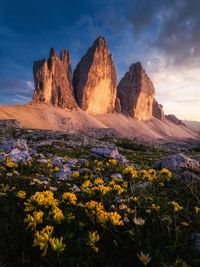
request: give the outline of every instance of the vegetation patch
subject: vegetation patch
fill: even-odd
[[[153,266],[200,266],[200,252],[195,246],[194,235],[200,231],[200,184],[191,180],[186,186],[180,185],[180,178],[166,169],[159,171],[153,169],[122,165],[114,159],[101,161],[97,160],[78,160],[74,163],[66,180],[59,179],[57,175],[61,169],[50,159],[44,162],[34,159],[30,162],[17,164],[7,158],[0,166],[0,217],[1,221],[0,228],[0,259],[3,266]],[[68,162],[67,156],[62,162]]]

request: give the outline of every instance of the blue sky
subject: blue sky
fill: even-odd
[[[31,100],[34,87],[33,82],[32,67],[33,61],[47,57],[51,46],[58,51],[66,47],[70,52],[74,68],[87,49],[99,35],[105,35],[116,66],[119,80],[133,62],[141,61],[154,83],[158,100],[164,107],[166,113],[173,113],[183,119],[200,120],[200,36],[199,32],[200,26],[200,0],[194,0],[94,0],[75,1],[59,0],[55,1],[51,0],[0,0],[0,104],[6,104],[25,103]]]

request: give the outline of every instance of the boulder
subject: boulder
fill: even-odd
[[[154,99],[155,91],[153,84],[143,68],[140,62],[135,63],[137,64],[132,64],[129,68],[129,70],[121,80],[117,88],[117,96],[119,97],[121,105],[121,111],[126,115],[128,115],[139,120],[148,120],[152,118],[153,114],[153,103]]]
[[[75,99],[73,95],[72,84],[72,80],[71,62],[69,52],[66,50],[61,51],[60,59],[58,58],[54,49],[52,48],[50,52],[49,58],[34,62],[33,71],[34,77],[35,89],[32,103],[44,103],[52,105],[56,107],[67,108],[71,110],[77,106]]]
[[[171,155],[170,156],[164,157],[160,159],[154,164],[154,168],[160,169],[165,168],[166,168],[171,171],[188,170],[186,169],[192,170],[196,170],[200,168],[200,164],[197,160],[190,158],[185,155],[181,153],[177,154]]]
[[[104,147],[94,147],[96,148],[92,148],[91,151],[92,156],[97,157],[104,159],[106,158],[115,159],[120,163],[126,165],[129,163],[127,159],[122,155],[118,152],[118,150],[114,148]]]
[[[27,141],[24,139],[18,139],[16,140],[12,140],[6,141],[1,144],[0,145],[0,149],[6,153],[7,154],[12,153],[10,152],[14,149],[18,149],[20,151],[29,151],[29,149],[27,145]]]
[[[17,163],[20,162],[27,162],[31,160],[32,159],[25,139],[20,139],[16,140],[13,140],[4,142],[1,144],[0,145],[0,149],[5,153],[1,153],[0,157],[0,161],[2,161],[7,157],[9,157],[12,161]]]
[[[190,182],[200,182],[200,176],[193,173],[189,171],[185,171],[181,173],[180,176],[181,180],[180,178],[181,183],[186,185]]]
[[[109,51],[105,40],[103,37],[99,37],[88,50],[79,63],[76,68],[73,75],[73,84],[75,96],[77,102],[80,107],[85,111],[91,114],[104,114],[115,111],[116,91],[116,80],[117,80],[115,67],[112,58],[112,56]]]

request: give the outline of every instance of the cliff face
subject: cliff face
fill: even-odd
[[[119,83],[117,90],[117,96],[119,97],[121,105],[121,111],[125,114],[133,117],[139,120],[148,120],[152,118],[153,114],[153,103],[154,99],[155,91],[153,84],[150,79],[145,72],[140,62],[135,63],[130,66],[129,70],[121,80]]]
[[[99,37],[94,43],[92,47],[90,47],[77,66],[74,72],[73,79],[73,84],[75,96],[77,102],[80,107],[85,111],[92,114],[104,114],[115,111],[116,93],[116,73],[114,64],[112,58],[111,54],[110,54],[105,40],[103,37]]]
[[[61,51],[60,60],[57,56],[54,49],[51,48],[49,58],[34,62],[33,69],[35,88],[33,99],[33,103],[40,103],[40,102],[64,108],[72,109],[77,106],[73,95],[72,84],[72,76],[70,56],[67,50]]]
[[[165,119],[164,111],[163,110],[163,106],[160,104],[154,99],[153,104],[153,116],[158,119],[162,121],[166,120]]]

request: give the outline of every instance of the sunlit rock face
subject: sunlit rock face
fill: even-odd
[[[77,66],[74,72],[73,79],[73,84],[75,97],[78,104],[83,110],[91,114],[104,114],[115,111],[116,91],[116,72],[114,64],[112,59],[112,55],[110,54],[105,40],[103,37],[99,37],[94,43],[92,47],[90,47]]]
[[[158,119],[162,121],[166,120],[165,119],[164,111],[163,110],[163,106],[160,104],[154,99],[153,104],[153,116]]]
[[[154,99],[155,91],[153,84],[150,79],[145,72],[140,62],[135,63],[130,66],[129,70],[121,80],[119,83],[117,90],[117,96],[119,97],[121,105],[121,109],[122,113],[123,113],[139,120],[148,120],[152,118],[153,114],[153,103]]]
[[[73,109],[77,106],[75,99],[73,95],[72,84],[72,78],[71,63],[70,56],[67,50],[61,51],[60,59],[58,58],[54,49],[51,48],[49,58],[34,62],[33,69],[35,88],[33,99],[33,103],[39,103],[41,102],[55,106],[63,108]]]

